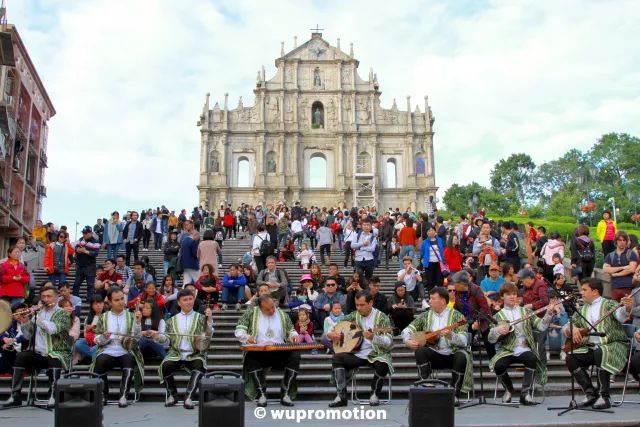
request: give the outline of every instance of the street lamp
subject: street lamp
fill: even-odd
[[[475,208],[478,203],[479,199],[477,194],[475,193],[474,192],[468,202],[468,207],[473,211],[471,212],[475,214]]]
[[[613,220],[617,223],[617,215],[615,202],[615,198],[613,197],[612,197],[608,199],[608,203],[611,203],[613,212],[613,216],[614,216]]]

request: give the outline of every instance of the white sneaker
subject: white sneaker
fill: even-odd
[[[240,303],[236,303],[235,308],[236,311],[240,311],[241,309],[241,305]]]
[[[371,406],[378,406],[380,403],[378,396],[374,393],[370,395],[369,404]]]
[[[563,351],[561,351],[560,354],[560,359],[561,361],[565,361],[566,359],[566,353]]]
[[[226,303],[222,304],[222,311],[226,311],[228,307]]]
[[[551,358],[550,353],[548,350],[546,353],[546,360],[550,360]]]
[[[512,395],[509,391],[505,391],[504,395],[503,393],[502,402],[505,403],[510,403],[512,399]]]

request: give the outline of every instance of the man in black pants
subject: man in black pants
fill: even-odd
[[[248,351],[244,353],[243,374],[245,381],[245,395],[250,399],[257,399],[257,406],[262,407],[267,406],[265,368],[284,369],[284,375],[281,386],[281,406],[294,406],[292,399],[295,395],[296,379],[299,370],[300,360],[300,351],[274,351],[270,352],[254,351]],[[288,315],[277,307],[276,303],[271,295],[261,295],[257,301],[257,306],[247,309],[237,324],[234,335],[244,345],[258,344],[256,345],[291,343],[298,343],[298,335]]]
[[[96,276],[96,259],[100,249],[100,245],[97,240],[93,237],[93,229],[89,226],[85,226],[82,230],[82,239],[77,243],[75,248],[76,266],[76,270],[73,288],[73,295],[80,296],[80,287],[82,282],[86,280],[87,286],[87,300],[91,300],[93,296]]]
[[[138,390],[142,387],[143,381],[144,365],[141,353],[138,348],[130,350],[123,346],[123,335],[140,336],[140,320],[142,316],[140,311],[133,313],[126,310],[125,296],[121,289],[112,287],[107,295],[112,309],[101,316],[96,326],[96,333],[95,342],[98,346],[96,356],[90,369],[101,377],[103,384],[103,400],[106,405],[109,390],[107,374],[110,369],[117,367],[122,369],[118,407],[123,408],[128,406],[127,396],[135,376],[138,376],[137,380]]]
[[[366,278],[366,280],[362,280],[366,285],[373,275],[375,264],[375,259],[374,254],[377,247],[377,239],[372,232],[372,225],[370,219],[365,219],[362,223],[362,232],[356,237],[355,242],[351,244],[351,248],[355,250],[355,266],[356,270],[360,271],[361,279]]]
[[[22,402],[21,391],[26,369],[36,371],[48,368],[50,383],[49,399],[46,407],[53,407],[55,403],[55,384],[60,377],[62,369],[69,369],[71,354],[68,332],[71,325],[69,314],[57,305],[58,293],[54,287],[49,285],[42,288],[40,297],[43,308],[37,313],[37,317],[29,319],[26,315],[15,316],[23,334],[29,341],[29,346],[27,350],[18,353],[14,362],[11,386],[11,397],[1,406],[6,407],[21,406]]]
[[[379,406],[379,398],[386,375],[393,373],[391,350],[393,346],[390,321],[387,315],[373,307],[373,297],[369,291],[359,291],[355,296],[356,311],[349,314],[343,320],[352,322],[363,331],[363,341],[359,349],[352,353],[342,353],[334,354],[332,361],[333,378],[337,391],[336,399],[329,403],[329,407],[341,407],[347,405],[346,388],[346,371],[363,366],[369,366],[375,371],[371,385],[370,406]],[[333,328],[327,333],[327,337],[335,343],[339,342],[341,338],[341,333],[333,332]]]
[[[501,339],[502,343],[499,351],[490,361],[489,368],[493,370],[505,389],[505,393],[502,399],[503,403],[510,403],[514,390],[508,371],[509,367],[515,363],[521,363],[525,366],[525,370],[520,397],[520,403],[524,405],[535,405],[531,392],[535,376],[542,385],[546,382],[547,370],[546,366],[540,359],[536,350],[536,343],[533,337],[533,328],[544,332],[550,324],[554,307],[549,305],[543,318],[534,315],[525,320],[520,320],[530,315],[533,311],[517,305],[518,291],[517,286],[511,283],[501,285],[500,296],[504,302],[504,308],[494,316],[499,325],[489,331],[489,341],[494,343]]]
[[[130,221],[125,226],[123,230],[123,237],[125,244],[126,257],[125,258],[127,267],[130,265],[131,252],[133,251],[134,261],[138,261],[139,247],[140,240],[142,239],[143,229],[142,223],[138,219],[138,214],[136,211],[132,211],[130,215]]]
[[[167,355],[161,363],[159,372],[167,390],[165,403],[167,407],[175,405],[177,400],[177,389],[173,373],[184,366],[192,374],[187,386],[183,405],[185,409],[194,409],[193,397],[201,377],[206,373],[206,351],[195,348],[195,340],[188,336],[193,335],[211,337],[213,330],[212,311],[206,307],[205,316],[193,310],[194,302],[194,296],[189,290],[183,289],[178,292],[177,301],[181,311],[167,321],[166,335],[161,331],[155,334],[161,344],[170,343]]]
[[[421,380],[429,380],[433,368],[440,369],[452,369],[452,386],[455,390],[455,402],[457,406],[461,391],[469,391],[472,386],[472,365],[467,334],[467,321],[461,313],[452,308],[448,308],[449,296],[447,290],[442,287],[435,287],[430,292],[429,304],[431,309],[423,313],[402,331],[403,340],[406,346],[414,351],[419,375]],[[432,345],[423,341],[424,333],[440,331],[438,340]],[[443,329],[456,323],[461,323],[448,331]],[[419,340],[414,337],[414,333],[422,333]]]

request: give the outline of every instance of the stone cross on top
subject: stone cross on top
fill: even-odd
[[[319,32],[324,30],[325,29],[320,29],[317,23],[315,30],[314,28],[310,29],[313,33],[311,34],[322,34]]]

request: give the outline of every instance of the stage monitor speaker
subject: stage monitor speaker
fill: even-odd
[[[409,427],[422,427],[426,426],[433,427],[454,427],[454,389],[446,387],[421,387],[411,386],[409,392]]]
[[[236,373],[223,373],[233,375],[233,378],[219,377],[210,377],[219,373],[213,372],[201,381],[199,393],[199,417],[198,425],[202,427],[210,425],[213,419],[217,425],[227,427],[244,427],[244,382]]]
[[[78,426],[87,427],[102,427],[103,420],[102,407],[102,381],[97,378],[62,378],[58,380],[55,393],[56,399],[54,421],[54,427],[61,427]]]

